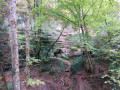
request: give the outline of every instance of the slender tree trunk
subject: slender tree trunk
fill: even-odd
[[[39,26],[40,29],[38,30],[38,33],[40,36],[39,36],[39,41],[40,41],[40,50],[38,51],[38,59],[41,59],[41,50],[42,48],[41,47],[42,47],[42,29],[41,28],[42,28],[41,25]],[[42,5],[42,0],[39,1],[39,4],[41,6]],[[39,16],[41,14],[41,10],[39,11]],[[39,19],[39,24],[40,24],[40,19]],[[40,31],[39,31],[40,30]]]
[[[46,55],[46,59],[47,58],[49,53],[54,46],[57,42],[63,33],[63,32],[65,28],[65,27],[64,25],[63,29],[60,34],[56,40],[51,46],[48,50],[48,51]]]
[[[37,46],[37,40],[36,42],[37,38],[36,31],[34,31],[35,29],[35,17],[37,16],[36,13],[35,13],[33,17],[34,23],[33,34],[34,34],[33,39],[33,45]],[[34,48],[35,58],[37,58],[37,50],[35,46]],[[34,9],[37,5],[37,0],[34,0]],[[35,40],[34,41],[34,39],[35,39]]]
[[[91,57],[87,49],[87,47],[85,43],[83,50],[84,52],[85,50],[86,59],[87,57],[87,62],[89,65],[89,67],[91,71],[92,74],[93,72],[93,65],[91,59]],[[83,41],[85,41],[85,35],[89,36],[88,35],[88,31],[86,30],[87,31],[84,30],[85,26],[86,25],[82,26],[81,27],[83,37]]]
[[[19,61],[18,46],[17,35],[17,31],[16,18],[17,18],[16,15],[16,0],[9,0],[11,1],[10,6],[11,6],[10,9],[10,31],[9,35],[10,33],[10,38],[11,52],[12,66],[12,73],[13,85],[13,89],[16,90],[20,90],[20,79],[19,74],[20,76],[19,71]]]
[[[29,66],[30,56],[30,43],[29,45],[30,41],[29,43],[30,33],[30,0],[27,0],[28,5],[27,8],[28,8],[27,13],[27,21],[26,34],[26,76],[27,82],[30,76],[30,70]],[[29,87],[26,88],[29,89]]]
[[[120,0],[118,0],[119,4],[119,11],[120,9]],[[119,17],[119,21],[120,19],[120,10],[118,15]]]

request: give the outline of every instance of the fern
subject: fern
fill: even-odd
[[[85,57],[79,56],[81,57],[78,57],[73,61],[70,69],[71,71],[71,76],[77,73],[77,72],[82,70],[82,69],[85,65],[86,61]]]

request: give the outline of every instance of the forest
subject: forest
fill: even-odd
[[[0,90],[120,90],[120,0],[0,0]]]

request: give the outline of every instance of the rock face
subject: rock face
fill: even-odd
[[[54,47],[56,47],[53,49],[57,50],[55,49],[61,49],[63,53],[62,54],[66,56],[66,55],[70,56],[75,55],[80,55],[81,51],[82,50],[78,48],[75,50],[73,50],[69,47],[71,47],[71,42],[72,44],[73,40],[67,39],[68,37],[73,35],[78,34],[78,31],[76,31],[70,26],[69,26],[65,28],[62,34],[57,42]],[[47,22],[42,23],[45,25],[42,26],[43,36],[42,38],[46,37],[50,40],[49,41],[54,43],[61,33],[63,28],[62,28],[63,26],[61,21],[57,21],[52,18],[50,18],[50,20],[52,24],[48,24]],[[21,28],[24,32],[26,30],[24,30],[26,27],[26,23],[25,25],[26,21],[26,13],[25,15],[26,11],[26,5],[24,3],[27,1],[18,0],[17,3],[17,12],[18,24],[18,28],[21,33]],[[32,19],[31,24],[34,24],[34,20],[33,21]],[[79,41],[78,39],[74,40],[78,42]],[[44,35],[45,33],[45,37]]]
[[[59,39],[58,38],[62,31],[62,26],[63,26],[61,21],[56,21],[52,18],[53,19],[50,19],[52,24],[48,24],[47,22],[44,22],[44,24],[42,28],[43,37],[41,37],[45,39],[41,39],[43,40],[47,40],[45,38],[48,38],[47,42],[48,41],[52,43],[54,43],[56,40],[57,38],[58,40],[54,47],[55,50],[60,49],[62,50],[62,54],[60,55],[65,56],[71,56],[75,54],[76,55],[80,55],[81,51],[81,49],[77,48],[76,50],[72,50],[71,48],[71,44],[73,41],[69,39],[66,39],[70,36],[74,35],[78,33],[77,31],[73,31],[75,30],[70,26],[66,27],[63,32]],[[18,0],[17,3],[17,27],[19,31],[18,32],[18,37],[22,35],[25,31],[26,25],[26,5],[24,3],[27,1],[25,0],[26,1],[20,0]],[[6,17],[5,22],[6,28],[8,25],[8,20]],[[23,46],[20,44],[25,44],[22,42],[20,42],[19,45]],[[34,21],[34,19],[32,22],[33,25]],[[45,42],[47,41],[42,41]],[[79,41],[78,39],[77,41]]]
[[[53,19],[53,22],[52,27],[50,27],[47,25],[45,25],[44,30],[48,30],[49,34],[48,38],[53,38],[49,41],[54,42],[55,42],[57,38],[58,40],[56,43],[55,46],[56,46],[55,49],[61,49],[63,53],[62,54],[66,56],[66,55],[69,56],[76,54],[74,55],[80,55],[81,53],[81,49],[72,50],[71,47],[72,42],[75,42],[69,39],[67,39],[71,36],[72,36],[79,33],[77,32],[79,31],[74,31],[74,29],[70,26],[66,27],[63,32],[62,31],[63,30],[62,26],[64,25],[60,24],[62,22],[58,21],[54,21]],[[62,32],[63,33],[62,34],[60,33]],[[59,40],[58,38],[60,36]],[[61,36],[59,35],[61,34]],[[53,27],[55,28],[52,28]]]

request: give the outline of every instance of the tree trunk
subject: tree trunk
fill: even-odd
[[[28,80],[30,76],[30,70],[29,66],[30,52],[30,43],[29,45],[30,41],[29,43],[30,31],[30,0],[27,0],[28,5],[27,8],[28,8],[27,15],[27,21],[26,34],[26,79]],[[27,86],[26,90],[28,88]]]
[[[91,60],[91,56],[90,56],[88,51],[87,48],[86,44],[84,44],[83,52],[84,50],[85,52],[85,53],[87,60],[86,62],[89,66],[91,72],[93,75],[94,70],[93,72],[94,68],[93,70],[93,65]],[[81,29],[83,37],[83,43],[85,40],[85,35],[89,36],[88,35],[88,30],[86,30],[88,29],[84,30],[85,28],[85,24],[83,27],[81,24]]]
[[[10,4],[11,8],[10,6],[10,33],[9,31],[10,38],[11,52],[12,66],[12,73],[13,85],[13,89],[16,90],[20,90],[20,84],[19,69],[19,60],[18,62],[19,59],[18,48],[17,33],[16,18],[16,0],[9,0],[11,1]]]

